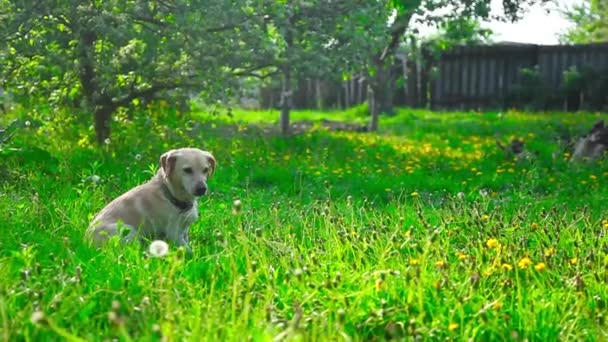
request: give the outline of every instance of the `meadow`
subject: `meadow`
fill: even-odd
[[[585,134],[601,114],[495,112],[439,113],[401,108],[394,117],[382,117],[380,133],[331,132],[316,124],[310,131],[284,138],[276,134],[277,111],[234,111],[232,117],[201,110],[185,116],[161,104],[141,111],[134,117],[122,112],[114,122],[112,137],[103,147],[94,146],[90,115],[44,109],[20,110],[0,118],[0,128],[18,116],[20,121],[12,137],[0,145],[0,337],[5,341],[187,340],[252,341],[467,340],[502,341],[607,340],[608,264],[607,161],[570,163],[568,151],[555,140],[560,136]],[[189,145],[212,151],[219,165],[209,185],[211,193],[199,201],[200,218],[190,230],[194,254],[190,259],[172,247],[165,258],[150,257],[145,248],[109,246],[99,251],[83,242],[84,232],[92,216],[115,196],[150,178],[157,168],[160,154],[169,149]],[[513,137],[522,137],[538,157],[532,160],[512,160],[496,147],[496,137],[504,142]],[[357,109],[344,112],[295,112],[292,120],[330,119],[366,122]]]

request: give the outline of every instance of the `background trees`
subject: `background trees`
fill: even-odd
[[[580,5],[569,8],[561,12],[575,25],[572,28],[562,35],[561,40],[566,43],[580,43],[603,42],[608,41],[608,2],[601,0],[586,0]]]
[[[2,61],[6,66],[2,72],[3,83],[21,97],[46,97],[51,103],[81,105],[93,111],[97,141],[101,143],[110,135],[110,116],[118,108],[173,95],[185,96],[186,91],[204,92],[209,97],[229,90],[235,75],[243,76],[265,67],[263,42],[264,32],[260,31],[259,17],[245,1],[175,1],[74,1],[2,2],[2,17],[8,23],[0,34],[4,39]]]
[[[406,34],[417,35],[412,29],[412,23],[422,22],[442,28],[444,39],[436,42],[440,45],[446,42],[467,43],[471,37],[484,37],[485,33],[477,24],[479,20],[493,18],[516,21],[529,5],[548,0],[504,0],[502,13],[490,13],[491,0],[349,0],[327,1],[316,0],[272,1],[237,0],[103,1],[5,1],[0,1],[0,17],[5,24],[0,29],[0,62],[4,67],[0,72],[1,85],[22,101],[37,101],[41,99],[52,104],[82,107],[93,113],[97,141],[101,143],[110,136],[111,115],[119,108],[136,106],[161,98],[168,98],[174,106],[192,94],[203,95],[206,99],[230,98],[242,77],[280,77],[282,86],[281,99],[281,125],[283,133],[288,131],[293,81],[304,77],[345,78],[355,73],[364,73],[368,82],[368,102],[370,113],[370,129],[377,130],[380,113],[392,114],[392,95],[396,81],[390,70],[395,62],[395,52],[404,43]]]
[[[391,114],[393,110],[393,104],[389,95],[394,91],[395,80],[390,80],[390,68],[394,61],[394,53],[402,42],[405,34],[410,30],[413,23],[422,22],[432,25],[445,27],[446,23],[464,23],[472,20],[491,19],[514,21],[520,19],[522,14],[533,4],[549,2],[546,0],[502,0],[503,9],[501,13],[491,13],[491,0],[392,0],[388,2],[392,9],[391,18],[386,18],[386,22],[391,22],[387,37],[383,37],[385,43],[383,48],[374,53],[369,64],[369,95],[368,102],[370,110],[370,130],[377,130],[379,113]]]

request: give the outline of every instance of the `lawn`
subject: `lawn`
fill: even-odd
[[[234,112],[233,118],[201,111],[186,116],[159,105],[140,112],[133,119],[123,113],[115,119],[112,139],[101,148],[94,145],[90,116],[85,113],[51,112],[47,110],[20,111],[0,119],[0,128],[18,115],[21,123],[14,136],[0,147],[0,337],[6,341],[83,340],[214,340],[218,341],[419,339],[424,340],[607,340],[608,260],[607,162],[569,163],[568,153],[556,141],[557,136],[584,134],[602,114],[439,113],[401,108],[395,116],[382,118],[380,133],[331,132],[317,126],[305,133],[283,138],[264,127],[278,119],[278,112]],[[139,246],[92,248],[82,240],[91,217],[114,197],[151,177],[164,150],[187,145],[209,150],[215,155],[219,165],[209,185],[211,193],[199,202],[200,218],[190,230],[194,256],[189,259],[173,248],[167,258],[152,258]],[[496,146],[496,138],[506,141],[519,136],[539,155],[535,160],[509,160]],[[293,120],[331,119],[365,122],[357,109],[345,112],[295,112]],[[237,198],[243,204],[237,209],[232,205]]]

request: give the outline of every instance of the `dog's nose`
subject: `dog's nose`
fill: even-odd
[[[197,196],[200,196],[205,195],[207,191],[207,187],[203,185],[202,185],[195,187],[195,192],[193,193]]]

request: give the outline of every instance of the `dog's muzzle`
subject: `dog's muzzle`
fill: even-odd
[[[207,187],[203,185],[202,185],[195,187],[194,195],[197,196],[202,196],[206,194],[207,192]]]

